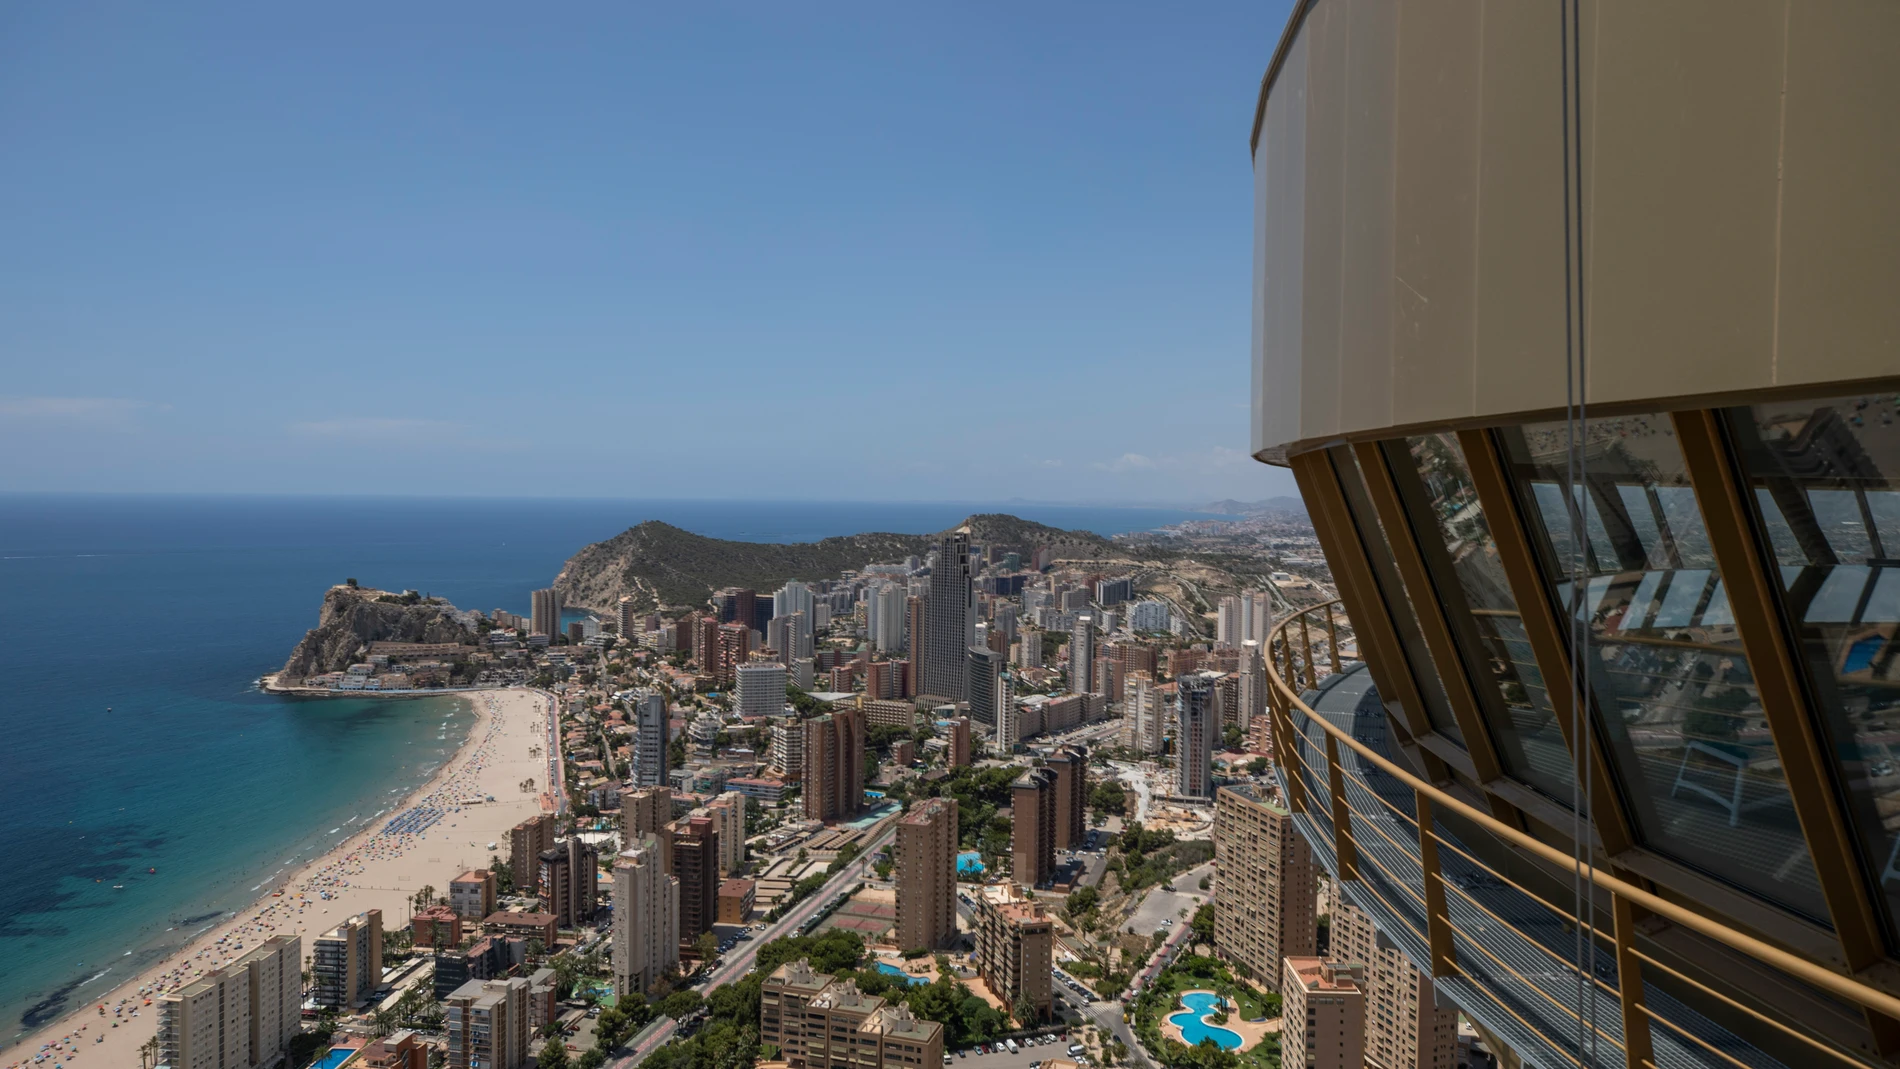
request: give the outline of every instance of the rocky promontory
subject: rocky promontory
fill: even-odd
[[[324,598],[317,627],[307,632],[295,648],[275,681],[278,687],[294,687],[307,677],[344,670],[364,657],[371,642],[450,643],[473,646],[478,642],[477,613],[465,613],[443,599],[423,597],[414,592],[391,592],[342,584],[330,588]]]

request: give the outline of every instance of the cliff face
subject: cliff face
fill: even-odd
[[[385,591],[337,586],[325,593],[317,628],[308,631],[294,649],[279,676],[279,685],[292,685],[306,677],[344,669],[359,660],[371,641],[475,644],[479,635],[461,611],[441,599],[411,602],[402,595]]]
[[[768,593],[790,579],[815,580],[837,577],[840,571],[927,554],[936,535],[872,533],[830,538],[811,543],[755,543],[707,538],[659,521],[647,521],[608,540],[585,547],[568,561],[554,583],[568,605],[610,611],[623,595],[632,595],[642,607],[700,605],[715,590],[733,585]],[[970,516],[964,524],[974,542],[1027,553],[1042,545],[1051,548],[1058,559],[1089,559],[1126,553],[1098,535],[1058,529],[1001,513]]]

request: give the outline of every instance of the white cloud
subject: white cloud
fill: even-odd
[[[171,407],[137,399],[102,397],[68,397],[0,395],[0,420],[16,425],[51,425],[113,430],[132,430],[136,425],[133,416],[140,411],[167,409]]]

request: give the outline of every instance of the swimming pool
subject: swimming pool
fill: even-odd
[[[341,1047],[333,1047],[322,1058],[312,1063],[311,1069],[333,1069],[354,1054],[357,1048]]]
[[[1185,1042],[1190,1046],[1197,1046],[1204,1040],[1211,1040],[1223,1050],[1237,1050],[1243,1039],[1234,1031],[1205,1023],[1204,1016],[1213,1012],[1220,1006],[1219,996],[1209,992],[1188,992],[1179,997],[1188,1010],[1169,1016],[1168,1021],[1180,1028]]]
[[[985,866],[981,860],[981,853],[976,851],[968,851],[957,854],[957,872],[962,873],[979,873],[985,871]]]
[[[912,975],[897,967],[885,962],[879,962],[877,966],[879,971],[897,978],[902,978],[908,983],[914,985],[927,984],[927,980]]]

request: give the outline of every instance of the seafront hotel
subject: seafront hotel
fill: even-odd
[[[1900,91],[1900,7],[1882,4],[1600,0],[1429,5],[1300,1],[1263,81],[1254,123],[1253,456],[1296,475],[1340,595],[1282,620],[1267,638],[1271,731],[1292,823],[1345,895],[1496,1048],[1535,1066],[1790,1067],[1888,1065],[1900,1052],[1900,597],[1900,528],[1900,144],[1890,126]]]

